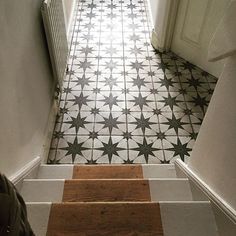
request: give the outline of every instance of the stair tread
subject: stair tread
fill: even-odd
[[[82,166],[76,165],[75,167],[74,165],[73,179],[93,179],[100,178],[107,179],[105,178],[112,179],[119,178],[117,179],[125,178],[129,178],[142,179],[143,177],[142,169],[141,165],[103,165],[95,166],[97,165]]]
[[[66,180],[64,188],[63,200],[64,202],[79,201],[104,201],[102,202],[111,201],[151,201],[150,191],[149,186],[149,182],[146,180],[81,180]]]
[[[162,236],[163,233],[161,221],[159,204],[151,204],[135,203],[131,204],[121,203],[113,204],[109,203],[101,204],[87,204],[89,203],[81,204],[70,204],[66,203],[64,204],[53,204],[52,207],[48,225],[47,236],[61,234],[72,236],[77,235],[128,235],[153,235]]]
[[[192,236],[217,236],[217,232],[214,217],[209,202],[197,202],[192,201],[192,194],[188,178],[176,178],[176,172],[173,165],[65,165],[63,166],[41,166],[39,172],[38,179],[24,181],[22,191],[28,202],[27,206],[29,214],[29,219],[37,236],[49,236],[60,235],[77,236],[94,235],[98,236],[102,235],[127,236],[161,236],[165,235],[172,236],[181,236],[185,235]]]

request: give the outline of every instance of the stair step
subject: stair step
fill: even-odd
[[[187,201],[192,200],[192,195],[188,179],[165,179],[160,179],[119,179],[77,180],[41,180],[37,179],[24,181],[22,186],[21,193],[25,200],[29,202],[76,202],[89,202],[122,201],[160,201],[164,200],[171,201]]]
[[[135,179],[140,178],[138,179],[149,178],[176,178],[176,173],[174,164],[161,165],[163,164],[144,164],[142,165],[42,165],[39,170],[38,177],[40,179]]]
[[[139,202],[125,203],[116,202],[118,203],[60,203],[56,204],[44,203],[27,203],[29,221],[37,236],[53,236],[57,235],[78,236],[90,235],[103,236],[109,235],[122,236],[184,236],[217,236],[217,229],[211,207],[210,202],[170,202],[148,203]]]
[[[87,202],[102,202],[125,201],[151,201],[151,199],[148,180],[93,180],[95,181],[87,180],[83,181],[73,180],[67,180],[64,187],[63,202],[76,202],[80,201]]]

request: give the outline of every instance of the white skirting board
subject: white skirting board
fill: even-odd
[[[39,157],[37,157],[28,163],[13,175],[9,177],[10,181],[15,185],[18,190],[20,190],[24,179],[27,178],[35,178],[37,174],[38,170],[39,167],[41,163],[41,158]]]
[[[232,224],[236,224],[236,211],[213,190],[194,172],[182,161],[180,159],[175,162],[177,168],[178,168],[203,192],[214,205],[216,207],[226,216],[234,223]]]

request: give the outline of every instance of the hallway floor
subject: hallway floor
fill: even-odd
[[[61,112],[56,124],[50,152],[48,162],[52,164],[67,163],[85,163],[89,164],[102,163],[170,163],[179,158],[187,162],[201,125],[205,113],[216,83],[218,79],[171,53],[164,53],[156,52],[150,44],[151,25],[145,0],[80,0],[77,10],[69,62],[69,71],[64,82],[64,89],[60,103]]]

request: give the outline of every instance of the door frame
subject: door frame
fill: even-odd
[[[148,0],[149,10],[150,15],[152,19],[152,29],[153,27],[152,33],[151,42],[154,48],[161,51],[169,51],[170,49],[174,31],[175,29],[175,24],[177,16],[180,0],[155,0],[157,5],[156,9],[157,13],[157,15],[156,19],[153,18],[151,6],[150,0]]]

